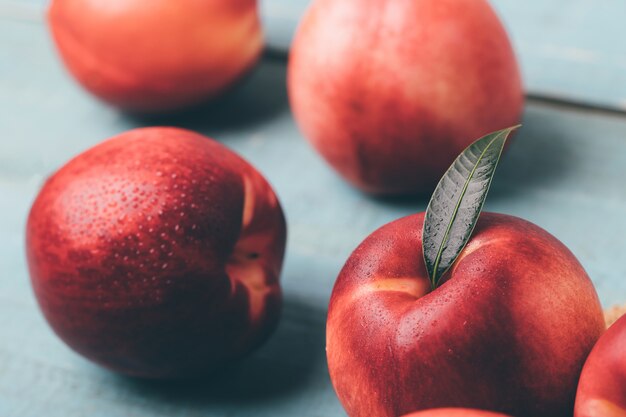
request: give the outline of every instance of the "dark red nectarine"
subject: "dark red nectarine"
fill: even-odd
[[[522,110],[523,94],[518,66],[507,35],[498,18],[486,0],[315,0],[300,25],[291,50],[288,73],[289,94],[294,115],[303,133],[334,168],[352,184],[368,192],[383,194],[421,192],[434,185],[460,152],[475,139],[493,131],[518,124]]]
[[[439,287],[432,291],[422,255],[422,233],[424,214],[416,214],[387,224],[370,235],[351,255],[337,279],[330,302],[327,326],[327,357],[331,379],[340,400],[351,417],[394,417],[418,410],[443,407],[461,407],[497,411],[520,417],[564,417],[572,415],[577,381],[585,359],[604,328],[603,314],[595,289],[581,265],[565,246],[541,228],[518,218],[501,214],[483,213],[479,219],[473,236]]]
[[[57,47],[67,67],[77,80],[91,93],[112,104],[126,110],[148,112],[171,110],[194,104],[213,97],[232,84],[255,63],[262,50],[263,42],[256,0],[175,0],[52,0],[49,10],[48,20]]]
[[[77,156],[48,179],[33,204],[27,224],[27,257],[34,291],[43,313],[54,330],[69,346],[86,357],[112,370],[131,375],[154,378],[181,377],[204,373],[244,354],[262,342],[274,328],[279,317],[281,301],[279,278],[285,246],[286,226],[278,200],[267,182],[253,167],[221,144],[189,131],[170,128],[146,128],[131,131],[108,140]]]

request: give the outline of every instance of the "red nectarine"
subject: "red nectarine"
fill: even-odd
[[[340,400],[351,417],[394,417],[417,410],[441,407],[462,407],[497,411],[520,417],[566,417],[572,414],[577,381],[585,359],[604,328],[603,314],[595,289],[581,265],[565,246],[541,228],[518,218],[501,214],[483,213],[479,219],[473,236],[451,269],[442,278],[442,284],[432,291],[422,255],[422,233],[424,214],[417,214],[387,224],[370,235],[351,255],[337,279],[330,302],[327,326],[327,357],[331,379]]]
[[[262,50],[263,42],[256,0],[175,0],[52,0],[48,15],[49,24],[59,51],[69,70],[86,89],[107,102],[127,110],[149,112],[170,110],[194,104],[217,95],[236,80],[254,64]]]
[[[70,347],[90,359],[112,370],[135,376],[158,378],[187,376],[206,372],[244,354],[262,342],[274,328],[279,316],[281,301],[279,277],[284,252],[286,228],[279,202],[269,185],[253,167],[222,145],[192,132],[170,128],[147,128],[130,131],[104,142],[73,159],[47,180],[32,207],[27,226],[27,256],[33,287],[43,313],[54,330]]]
[[[413,413],[405,415],[404,417],[510,417],[503,414],[480,410],[471,409],[453,408],[442,408],[438,409],[431,409]]]
[[[288,72],[289,95],[294,115],[303,133],[335,169],[350,182],[365,191],[383,194],[420,192],[434,185],[459,153],[475,139],[493,131],[517,124],[522,110],[523,94],[518,66],[507,35],[498,18],[486,0],[315,0],[300,25],[291,50]]]
[[[626,316],[622,316],[619,320],[614,323],[598,341],[585,363],[580,379],[576,399],[574,417],[626,417]]]

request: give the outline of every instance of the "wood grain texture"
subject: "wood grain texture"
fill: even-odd
[[[428,198],[409,200],[377,200],[366,197],[344,184],[304,142],[290,115],[286,98],[284,62],[264,61],[239,87],[216,103],[176,117],[149,119],[130,118],[96,101],[75,85],[59,64],[43,26],[30,20],[0,19],[0,248],[0,416],[22,417],[133,416],[273,416],[330,417],[345,415],[333,392],[327,373],[324,350],[325,315],[332,285],[345,259],[361,240],[381,224],[425,208]],[[216,138],[248,159],[272,182],[285,208],[290,231],[283,281],[286,303],[283,319],[275,336],[262,348],[233,369],[210,380],[184,384],[154,384],[122,378],[95,367],[71,352],[55,337],[44,322],[31,293],[24,257],[23,231],[28,208],[44,178],[72,156],[103,139],[130,128],[148,125],[174,125],[190,128]],[[626,230],[626,191],[623,180],[626,174],[626,118],[529,102],[522,129],[502,160],[485,209],[516,215],[537,223],[561,239],[578,256],[595,283],[605,307],[626,300],[626,267],[622,255]]]

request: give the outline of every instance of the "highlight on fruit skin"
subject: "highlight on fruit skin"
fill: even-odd
[[[78,82],[95,96],[123,110],[144,113],[163,112],[181,109],[216,97],[240,79],[257,61],[263,49],[263,38],[256,0],[175,0],[52,0],[48,10],[48,24],[57,49],[67,68]]]
[[[607,330],[594,347],[585,363],[580,378],[576,398],[574,417],[626,417],[626,316],[623,316],[613,324]]]
[[[507,415],[488,411],[472,409],[458,408],[442,408],[438,409],[433,409],[416,412],[404,415],[403,417],[512,417]]]
[[[483,212],[468,244],[435,290],[431,288],[422,252],[423,213],[408,216],[384,225],[365,239],[350,256],[337,278],[329,305],[326,340],[329,374],[339,399],[350,417],[394,417],[415,411],[445,406],[495,410],[518,417],[571,417],[580,369],[593,346],[604,330],[602,309],[593,284],[573,254],[556,238],[534,224],[512,216]]]
[[[519,67],[508,36],[497,15],[486,0],[314,0],[300,24],[291,48],[288,69],[288,91],[294,117],[303,135],[342,177],[360,190],[375,194],[416,194],[430,190],[459,153],[474,139],[494,131],[518,124],[523,110],[524,95]]]
[[[48,322],[59,337],[78,353],[113,371],[146,378],[178,378],[205,374],[243,356],[262,343],[276,327],[281,307],[280,273],[285,249],[286,223],[278,199],[269,184],[255,168],[221,144],[193,132],[171,128],[145,128],[130,131],[103,142],[71,160],[48,179],[34,202],[28,219],[26,247],[29,270],[36,298]]]

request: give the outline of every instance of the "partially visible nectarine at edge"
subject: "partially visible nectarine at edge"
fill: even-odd
[[[599,340],[588,357],[583,368],[577,391],[574,417],[626,417],[626,315],[622,317],[614,323]]]
[[[59,52],[68,69],[87,90],[107,102],[123,109],[138,112],[159,112],[173,110],[195,104],[220,94],[253,66],[262,52],[263,40],[256,0],[174,0],[52,0],[48,13],[49,25]]]
[[[410,413],[402,417],[511,417],[503,414],[480,410],[459,408],[442,408],[438,409],[431,409],[418,412]]]

